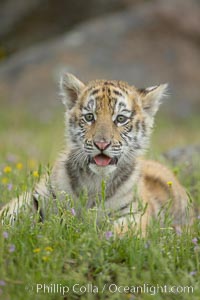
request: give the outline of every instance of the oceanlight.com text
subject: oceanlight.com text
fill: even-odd
[[[164,285],[160,285],[158,284],[154,285],[147,283],[140,285],[122,285],[114,283],[106,283],[102,286],[98,286],[94,284],[90,283],[82,284],[76,283],[72,285],[57,283],[49,283],[51,284],[43,283],[37,283],[35,284],[30,284],[26,285],[25,290],[28,292],[36,294],[57,294],[63,296],[69,294],[73,294],[82,295],[87,293],[90,294],[106,293],[115,294],[148,294],[152,295],[161,294],[193,294],[194,290],[193,286]]]

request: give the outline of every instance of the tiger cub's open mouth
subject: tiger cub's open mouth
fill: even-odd
[[[110,165],[117,164],[117,158],[112,158],[104,154],[99,154],[95,156],[91,159],[91,163],[93,163],[99,166],[103,166],[102,167]]]

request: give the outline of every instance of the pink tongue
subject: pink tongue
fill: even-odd
[[[94,159],[95,163],[99,166],[105,166],[109,165],[109,164],[111,160],[111,158],[105,155],[101,154],[100,154],[94,157]]]

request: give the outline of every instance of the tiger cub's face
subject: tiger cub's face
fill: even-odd
[[[71,74],[65,74],[61,81],[61,90],[63,97],[63,101],[66,105],[67,109],[66,113],[68,134],[72,147],[74,163],[84,167],[86,163],[94,173],[99,174],[106,175],[114,171],[120,165],[131,164],[138,155],[140,155],[145,148],[152,128],[154,116],[159,106],[160,100],[166,89],[167,85],[161,85],[141,90],[120,81],[114,81],[98,80],[89,82],[86,86]]]

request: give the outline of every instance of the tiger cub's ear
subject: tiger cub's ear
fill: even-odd
[[[60,83],[60,95],[61,93],[63,103],[65,104],[68,109],[70,109],[75,105],[76,101],[77,100],[80,93],[81,92],[85,85],[77,78],[73,75],[69,73],[65,73],[61,78]]]
[[[161,85],[150,87],[149,87],[145,89],[139,89],[138,91],[140,95],[141,100],[143,109],[153,117],[156,113],[158,109],[161,102],[161,99],[166,95],[168,84],[161,84]]]

